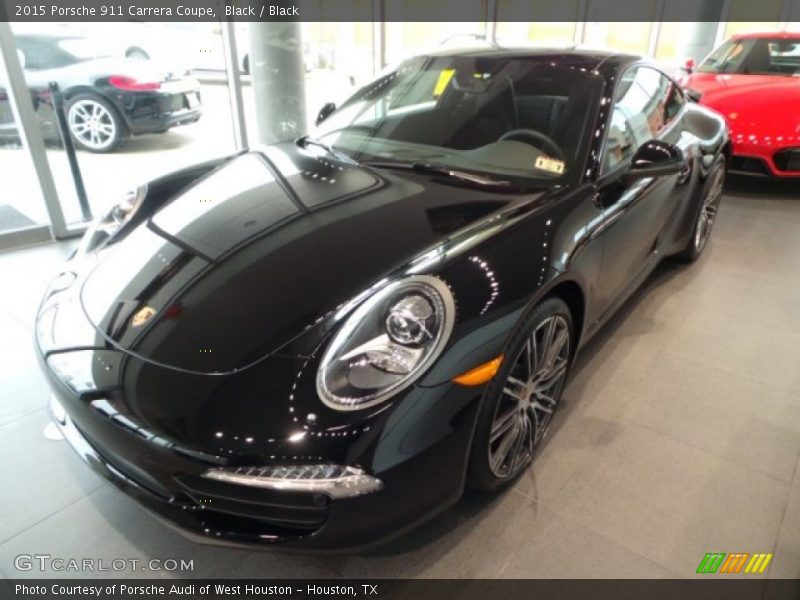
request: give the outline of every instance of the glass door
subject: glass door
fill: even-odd
[[[0,250],[20,245],[44,241],[51,239],[50,218],[44,200],[39,176],[31,154],[26,147],[27,137],[20,118],[27,118],[30,123],[46,111],[47,99],[42,90],[27,89],[21,76],[19,57],[15,52],[7,23],[0,23],[0,95]],[[21,101],[17,101],[18,97],[14,90],[23,94]],[[10,49],[13,54],[10,60],[6,60]],[[16,68],[16,83],[12,82]]]

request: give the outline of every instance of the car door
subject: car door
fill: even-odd
[[[616,304],[658,259],[658,248],[662,233],[679,205],[679,196],[686,193],[687,186],[683,185],[691,177],[691,163],[687,137],[682,135],[681,123],[685,101],[676,83],[654,68],[647,66],[634,66],[620,77],[608,126],[596,198],[603,211],[604,252],[598,288],[599,315],[614,308]],[[687,162],[681,174],[646,178],[630,181],[626,177],[632,159],[638,148],[654,138],[683,147]]]

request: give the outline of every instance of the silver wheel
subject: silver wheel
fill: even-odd
[[[709,238],[715,220],[721,197],[724,184],[725,172],[724,168],[717,168],[712,175],[712,180],[703,202],[695,228],[694,243],[695,251],[698,253],[703,250]]]
[[[86,148],[97,151],[106,150],[114,145],[118,136],[118,124],[113,114],[100,102],[88,98],[79,100],[70,106],[68,113],[68,122],[70,131],[79,143]]]
[[[529,336],[515,359],[502,390],[502,394],[495,411],[489,441],[489,467],[494,476],[503,479],[515,476],[530,462],[534,451],[546,433],[566,378],[570,352],[570,328],[565,318],[560,315],[553,315],[540,322]]]

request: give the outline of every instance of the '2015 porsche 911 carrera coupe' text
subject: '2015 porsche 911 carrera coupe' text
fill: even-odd
[[[92,227],[44,295],[36,326],[40,360],[53,390],[52,415],[72,445],[90,464],[153,512],[200,541],[234,544],[291,543],[311,548],[356,547],[395,535],[458,500],[465,486],[492,491],[511,481],[529,465],[552,419],[576,353],[663,257],[694,260],[707,244],[721,196],[729,141],[723,118],[687,100],[678,85],[656,68],[630,55],[491,48],[414,57],[360,90],[339,108],[327,104],[312,135],[180,170],[135,189]]]

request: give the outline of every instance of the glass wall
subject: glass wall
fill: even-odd
[[[370,81],[376,72],[375,58],[372,23],[361,22],[357,23],[350,22],[330,23],[315,22],[302,24],[304,63],[306,74],[306,90],[307,122],[312,123],[322,105],[328,102],[340,103],[356,89]]]
[[[43,90],[48,96],[49,114],[40,111],[39,124],[47,146],[47,156],[68,226],[86,220],[54,110],[55,100],[47,89],[49,82],[57,82],[63,99],[63,118],[77,151],[77,161],[91,213],[100,214],[129,189],[172,170],[235,150],[224,64],[224,55],[219,26],[199,23],[124,23],[75,23],[13,24],[14,39],[23,62],[25,78],[31,90]]]
[[[468,22],[454,21],[452,22],[386,22],[384,31],[385,39],[386,62],[391,65],[411,56],[448,45],[454,45],[474,43],[475,38],[483,37],[486,33],[486,22]]]
[[[778,30],[784,3],[784,0],[730,0],[730,10],[724,32],[725,39],[736,34],[763,31],[773,31]]]
[[[77,160],[92,213],[101,213],[130,187],[185,165],[233,152],[236,148],[231,91],[221,24],[123,22],[102,24],[14,23],[13,32],[49,163],[67,224],[84,221],[72,168],[67,159],[47,83],[57,81],[64,96],[65,123],[77,147]],[[413,54],[446,47],[479,43],[472,39],[493,32],[498,43],[508,45],[566,46],[574,43],[652,56],[673,72],[685,61],[687,23],[657,22],[665,0],[644,0],[635,7],[634,22],[594,22],[614,0],[559,0],[557,15],[575,14],[573,21],[555,22],[552,4],[519,0],[450,0],[436,3],[436,10],[455,17],[442,23],[413,21],[430,8],[429,0],[341,0],[330,20],[300,24],[306,119],[311,124],[323,103],[342,101],[382,69]],[[22,149],[0,70],[0,231],[49,223],[40,187],[27,151]],[[748,31],[782,28],[800,30],[799,23],[782,23],[787,0],[729,0],[729,22],[719,28],[720,37]],[[255,120],[257,106],[250,75],[250,33],[248,23],[237,23],[234,28],[238,75],[242,84],[233,94],[241,94],[250,142],[257,143]],[[342,10],[354,17],[353,21],[337,22]],[[487,25],[486,17],[496,17],[496,25]],[[381,13],[388,22],[372,22]]]
[[[533,3],[526,0],[497,0],[497,11],[496,39],[502,44],[515,44],[543,46],[564,46],[575,43],[580,7],[580,0],[564,0],[557,5],[549,3]],[[564,13],[574,15],[573,22],[557,22],[552,19],[563,18]]]
[[[583,44],[590,47],[609,48],[623,52],[637,54],[648,54],[652,23],[648,22],[587,22],[585,29]]]
[[[37,177],[28,153],[23,147],[20,131],[12,109],[10,91],[4,61],[0,61],[0,235],[31,229],[38,226],[47,225],[49,221]],[[47,118],[48,108],[47,90],[31,90],[30,100],[35,113],[42,118]]]

